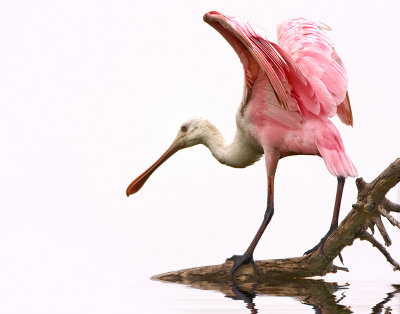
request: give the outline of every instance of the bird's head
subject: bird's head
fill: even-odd
[[[194,118],[187,121],[181,125],[178,133],[175,139],[172,144],[167,150],[155,163],[132,182],[128,187],[126,192],[127,196],[135,193],[140,190],[140,189],[155,170],[170,157],[179,150],[199,144],[204,144],[207,136],[210,132],[214,132],[215,127],[211,123],[204,119],[200,118]]]
[[[202,118],[192,118],[182,124],[179,131],[177,137],[184,143],[184,148],[193,146],[199,144],[204,144],[206,138],[216,129],[209,121]]]

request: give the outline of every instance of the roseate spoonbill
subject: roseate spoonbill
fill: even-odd
[[[304,254],[312,253],[320,247],[321,253],[326,238],[337,228],[342,194],[346,176],[357,176],[357,171],[345,151],[340,134],[329,118],[337,114],[342,122],[352,126],[353,120],[347,89],[348,77],[342,62],[324,31],[330,29],[327,25],[300,18],[288,20],[278,26],[278,45],[268,40],[260,30],[243,19],[212,11],[204,14],[204,20],[218,31],[229,43],[237,53],[244,69],[244,95],[236,117],[237,129],[236,135],[230,144],[226,144],[224,138],[215,126],[205,119],[195,118],[183,123],[173,143],[163,155],[147,170],[129,185],[126,192],[128,196],[138,191],[157,168],[178,150],[200,144],[207,146],[215,158],[221,163],[233,167],[242,168],[254,164],[264,153],[268,182],[267,206],[263,221],[253,240],[243,255],[235,255],[231,258],[234,262],[231,272],[231,277],[241,265],[252,263],[257,273],[259,273],[253,259],[253,252],[274,213],[274,177],[279,159],[293,155],[316,155],[322,157],[329,171],[337,177],[338,186],[331,225],[328,232],[315,247]]]

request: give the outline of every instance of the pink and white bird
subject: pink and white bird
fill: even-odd
[[[241,18],[212,11],[204,14],[204,20],[218,31],[228,42],[236,52],[243,66],[245,79],[243,97],[236,116],[237,132],[232,142],[228,144],[215,126],[205,119],[195,118],[183,123],[171,147],[147,170],[129,185],[126,192],[128,196],[138,191],[150,176],[161,164],[178,150],[200,144],[207,146],[215,158],[221,163],[232,167],[243,168],[253,164],[264,155],[268,180],[268,196],[266,212],[262,223],[253,240],[243,255],[235,255],[231,258],[234,262],[231,275],[242,265],[252,263],[256,271],[258,271],[253,259],[253,253],[257,244],[274,213],[274,178],[278,162],[282,158],[293,155],[316,155],[322,157],[328,169],[338,180],[338,184],[333,216],[329,231],[314,248],[305,253],[308,254],[322,248],[327,237],[337,228],[341,200],[345,178],[357,176],[357,171],[345,151],[340,134],[329,118],[337,114],[342,122],[352,126],[353,120],[347,89],[348,81],[347,74],[342,62],[324,30],[329,29],[326,25],[301,18],[288,20],[278,26],[278,45],[268,40],[261,30]]]

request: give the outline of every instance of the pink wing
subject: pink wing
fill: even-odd
[[[204,20],[217,30],[230,44],[238,55],[244,67],[245,79],[244,94],[241,107],[242,114],[249,102],[254,106],[262,106],[256,109],[256,114],[265,115],[269,121],[273,121],[290,128],[301,127],[301,122],[304,117],[312,115],[324,118],[330,117],[337,112],[342,121],[348,124],[352,123],[351,109],[347,93],[347,76],[341,61],[335,52],[330,42],[315,23],[304,20],[292,20],[281,25],[278,31],[282,47],[270,42],[262,32],[243,19],[222,14],[218,12],[212,11],[204,15]],[[316,140],[316,145],[330,172],[336,175],[349,176],[356,176],[356,170],[346,154],[338,132],[332,123],[328,120],[322,125],[326,125],[326,132],[321,132]],[[257,82],[259,71],[263,71],[269,82],[261,89]]]
[[[342,122],[348,125],[352,125],[353,121],[349,98],[347,93],[348,79],[346,71],[341,60],[337,54],[330,39],[325,34],[323,29],[330,29],[325,25],[320,24],[301,18],[288,20],[282,23],[278,26],[278,41],[280,46],[296,64],[312,85],[321,106],[321,115],[325,115],[330,118],[337,113]]]
[[[297,127],[303,116],[306,112],[316,115],[321,115],[321,105],[312,85],[297,65],[287,53],[277,45],[269,41],[261,31],[246,21],[238,17],[229,16],[212,10],[204,15],[204,20],[216,29],[231,45],[238,55],[244,67],[245,77],[245,87],[241,110],[243,111],[252,92],[253,83],[256,79],[260,69],[265,73],[271,85],[276,98],[276,105],[272,103],[265,103],[266,107],[263,113],[267,115],[272,120],[289,127]]]

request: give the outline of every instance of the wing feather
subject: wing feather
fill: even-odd
[[[353,126],[353,119],[351,107],[349,98],[348,93],[346,93],[346,97],[342,103],[337,107],[337,114],[341,121],[345,124],[351,126]]]
[[[238,17],[229,16],[218,12],[212,11],[204,15],[204,20],[220,32],[223,36],[232,46],[240,58],[245,70],[245,87],[244,98],[241,105],[245,105],[251,94],[250,90],[258,72],[252,69],[252,63],[257,64],[259,69],[264,72],[272,86],[273,92],[276,97],[278,105],[285,110],[278,110],[266,108],[264,112],[269,112],[273,120],[286,125],[296,117],[297,123],[305,111],[309,111],[316,115],[320,113],[320,106],[310,83],[296,64],[292,61],[290,56],[277,45],[269,41],[263,33],[258,28],[246,21]],[[287,119],[283,117],[285,111],[294,111],[298,113]],[[273,107],[274,103],[266,104]]]
[[[266,108],[265,112],[269,112],[272,119],[285,125],[293,118],[285,119],[283,117],[285,110],[296,112],[301,116],[308,112],[314,115],[324,117],[330,117],[337,113],[340,119],[347,124],[352,124],[351,110],[347,92],[348,79],[346,71],[331,42],[322,30],[328,27],[303,19],[294,19],[286,21],[278,26],[278,37],[279,45],[269,41],[262,31],[248,22],[238,17],[229,16],[212,10],[204,15],[204,20],[220,32],[236,51],[244,67],[245,73],[245,89],[242,104],[241,113],[251,96],[253,84],[257,77],[259,70],[263,71],[271,84],[277,103],[284,111]],[[266,104],[266,106],[274,106],[274,104]]]
[[[288,20],[282,23],[278,27],[278,41],[281,48],[287,52],[308,79],[312,86],[321,104],[321,114],[331,118],[336,112],[340,119],[346,124],[352,125],[352,115],[347,91],[348,81],[347,73],[341,60],[335,50],[332,43],[323,30],[324,29],[331,29],[323,24],[310,21],[302,18]]]

